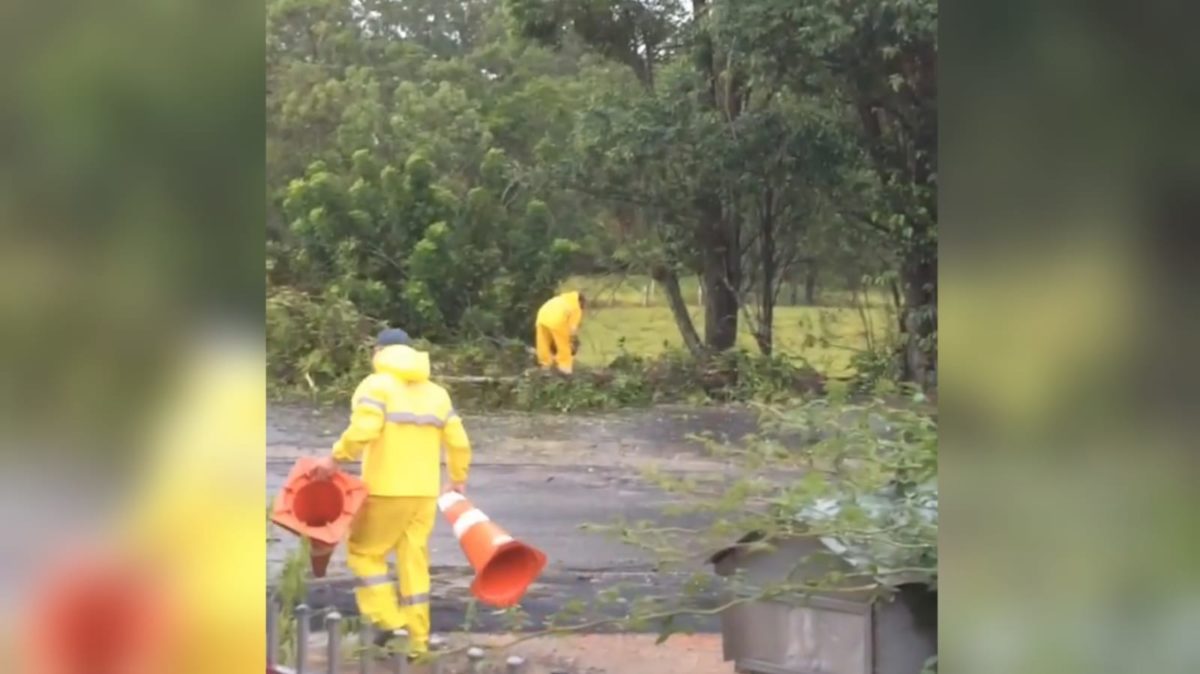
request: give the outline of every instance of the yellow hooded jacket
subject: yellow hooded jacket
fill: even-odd
[[[447,462],[451,481],[461,483],[467,480],[471,455],[471,448],[461,420],[455,411],[447,391],[430,380],[429,355],[404,345],[393,345],[380,350],[373,359],[374,373],[363,380],[353,395],[351,422],[333,448],[333,459],[340,461],[351,461],[363,456],[362,475],[370,496],[437,497],[441,490],[441,446],[447,447]]]
[[[538,312],[536,322],[552,332],[564,332],[573,337],[578,331],[582,318],[582,309],[579,302],[579,292],[573,291],[555,296],[542,305]]]

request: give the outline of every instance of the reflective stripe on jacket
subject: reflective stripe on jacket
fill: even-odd
[[[446,446],[450,479],[455,482],[466,482],[471,456],[471,448],[461,420],[453,408],[450,397],[446,390],[429,380],[429,355],[402,344],[381,349],[373,359],[375,373],[364,379],[353,394],[351,422],[334,447],[332,456],[339,461],[350,461],[362,457],[362,475],[369,494],[379,496],[438,496],[441,490],[441,447]]]

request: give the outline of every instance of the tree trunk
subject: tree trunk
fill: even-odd
[[[759,303],[758,324],[755,331],[755,339],[762,354],[769,357],[773,351],[773,312],[776,298],[777,262],[774,226],[773,197],[771,190],[767,190],[761,214],[760,226],[761,232],[760,239],[761,290],[758,297]]]
[[[765,293],[760,299],[760,311],[759,324],[755,333],[755,339],[761,353],[766,356],[772,355],[773,351],[773,306],[774,302]]]
[[[686,302],[683,297],[678,277],[674,272],[665,270],[657,270],[654,274],[654,279],[661,285],[673,317],[686,347],[692,355],[698,356],[704,352],[704,346],[692,320]]]
[[[806,272],[804,284],[805,288],[805,304],[809,306],[816,306],[817,270],[815,265],[810,265]]]
[[[614,219],[616,227],[616,238],[619,243],[624,243],[631,237],[636,228],[636,215],[633,208],[626,204],[618,204],[613,208]]]
[[[728,251],[717,248],[710,248],[705,251],[704,289],[705,331],[705,345],[710,349],[716,351],[728,350],[736,344],[739,302],[729,274]]]
[[[913,382],[926,389],[933,388],[936,382],[936,359],[937,349],[936,338],[937,322],[936,317],[937,265],[935,252],[928,252],[917,248],[907,253],[901,271],[902,290],[904,298],[904,306],[902,314],[903,342],[903,375],[905,380]]]
[[[735,242],[728,241],[728,233],[720,217],[720,205],[709,203],[705,212],[710,216],[705,223],[703,247],[703,269],[702,280],[705,316],[705,346],[712,351],[728,350],[735,345],[737,336],[739,301],[737,291],[740,281],[740,252]]]
[[[898,332],[903,337],[907,332],[905,327],[904,300],[899,284],[893,281],[889,284],[891,290],[894,308],[896,309],[898,322],[897,326]]]
[[[720,351],[732,348],[736,342],[739,303],[737,294],[740,280],[740,251],[737,238],[724,215],[722,197],[715,186],[708,186],[694,202],[698,219],[699,235],[697,239],[702,249],[702,284],[705,314],[705,346],[711,351]],[[711,37],[703,27],[703,20],[709,8],[709,0],[692,0],[693,18],[701,28],[696,38],[696,45],[693,53],[695,66],[706,82],[702,97],[703,105],[713,111],[719,111],[717,91],[718,69],[715,62],[715,50]]]

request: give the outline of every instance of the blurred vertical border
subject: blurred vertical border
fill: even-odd
[[[265,584],[263,278],[264,232],[264,9],[260,3],[187,0],[111,0],[96,3],[15,1],[0,6],[0,280],[0,527],[0,651],[13,655],[0,669],[26,674],[76,674],[114,663],[133,673],[261,673],[265,661],[263,588]]]
[[[1193,3],[969,1],[941,5],[941,346],[941,667],[948,672],[1047,674],[1200,671],[1200,562],[1198,417],[1195,222],[1200,193],[1195,122],[1200,118],[1200,53],[1191,30],[1199,8]]]

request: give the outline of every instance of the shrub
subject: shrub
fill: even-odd
[[[299,389],[316,393],[330,388],[339,389],[350,387],[369,372],[369,356],[372,339],[381,327],[381,323],[364,315],[348,300],[332,289],[314,297],[290,288],[271,288],[266,301],[267,361],[269,386],[276,392]]]
[[[268,252],[279,263],[269,263],[275,281],[317,295],[336,285],[341,295],[363,311],[421,336],[440,341],[456,341],[483,336],[526,336],[529,318],[543,301],[554,294],[579,246],[558,236],[548,205],[513,188],[509,164],[501,150],[491,150],[485,156],[481,171],[489,179],[461,194],[452,191],[424,156],[414,153],[401,168],[382,163],[362,149],[337,167],[319,161],[288,185],[281,207],[290,224],[288,244],[276,243]]]
[[[825,392],[825,381],[816,371],[781,357],[765,357],[745,351],[731,351],[698,359],[683,350],[672,350],[653,357],[622,353],[603,369],[580,368],[569,379],[537,370],[526,344],[515,340],[482,339],[445,345],[418,338],[414,345],[430,353],[433,378],[448,386],[457,405],[464,409],[508,409],[564,412],[646,406],[658,403],[777,402]],[[290,288],[272,289],[267,302],[268,370],[272,393],[277,397],[309,396],[327,400],[345,397],[369,370],[371,342],[382,323],[365,315],[334,289],[312,296]]]

